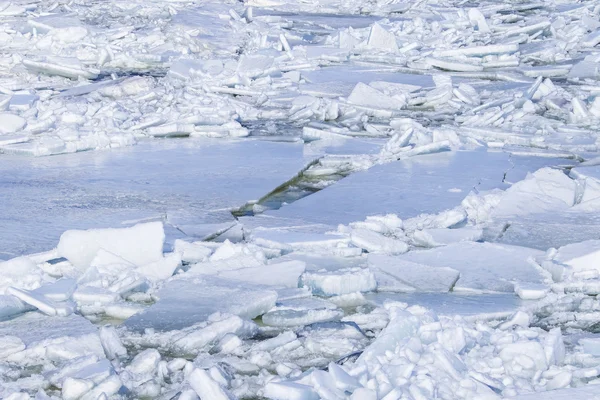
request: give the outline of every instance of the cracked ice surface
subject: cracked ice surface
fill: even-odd
[[[40,252],[53,247],[61,233],[67,229],[119,226],[122,222],[149,219],[165,219],[184,233],[173,230],[172,235],[202,237],[211,233],[211,229],[218,229],[218,224],[236,224],[228,211],[260,197],[297,173],[305,165],[300,144],[256,141],[216,143],[212,140],[198,140],[182,143],[168,142],[144,143],[130,149],[89,154],[78,154],[68,158],[25,159],[9,156],[0,158],[2,172],[0,201],[3,205],[0,259],[18,254]],[[40,203],[49,192],[53,194]],[[203,232],[202,223],[209,232]]]
[[[385,400],[535,398],[589,398],[600,380],[600,225],[599,120],[600,5],[597,1],[497,2],[364,0],[130,1],[62,1],[16,0],[0,3],[0,260],[0,397],[7,399],[162,399]]]

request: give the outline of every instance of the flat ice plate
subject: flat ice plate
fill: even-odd
[[[275,291],[265,289],[261,286],[230,280],[212,277],[187,277],[183,279],[177,279],[169,282],[158,292],[159,300],[144,311],[133,316],[124,322],[123,326],[134,331],[142,332],[147,328],[151,328],[161,331],[178,330],[207,320],[210,315],[217,312],[239,315],[244,318],[253,318],[268,311],[274,306],[278,296]]]
[[[0,204],[2,208],[0,215],[0,259],[47,250],[55,247],[62,232],[68,229],[115,227],[126,221],[163,217],[171,211],[179,215],[194,215],[195,222],[217,223],[233,220],[227,210],[243,206],[248,201],[258,199],[295,175],[305,164],[302,145],[297,143],[281,143],[253,140],[229,141],[201,139],[161,140],[140,143],[136,146],[108,151],[97,151],[40,158],[28,158],[4,155],[0,157]]]
[[[452,293],[445,294],[435,293],[413,293],[409,294],[397,293],[371,293],[365,295],[366,299],[374,305],[381,306],[387,301],[395,301],[404,302],[409,305],[419,305],[434,310],[438,315],[449,316],[459,315],[465,317],[498,318],[507,316],[528,303],[522,300],[514,294],[487,294],[467,295]]]

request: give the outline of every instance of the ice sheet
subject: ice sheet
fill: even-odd
[[[297,144],[250,141],[225,143],[213,140],[198,139],[184,142],[163,141],[143,143],[133,147],[103,152],[84,153],[40,159],[29,159],[7,156],[0,157],[0,168],[3,172],[0,182],[0,202],[4,210],[0,217],[3,228],[0,234],[0,258],[43,251],[55,247],[62,232],[68,229],[81,229],[117,227],[126,221],[139,221],[144,219],[169,217],[171,210],[176,216],[183,211],[194,218],[175,218],[174,223],[191,226],[234,220],[220,211],[239,207],[251,200],[256,200],[295,175],[304,165],[301,146]]]
[[[436,213],[459,205],[469,192],[476,189],[480,191],[508,187],[503,181],[505,172],[510,171],[511,179],[523,179],[527,172],[534,171],[544,165],[553,164],[556,160],[549,159],[513,158],[503,152],[486,152],[482,151],[460,152],[426,155],[377,166],[365,171],[358,172],[315,194],[275,211],[269,211],[253,220],[241,219],[251,226],[313,226],[316,231],[329,230],[338,225],[362,220],[369,215],[393,213],[404,219],[411,218],[423,213]]]

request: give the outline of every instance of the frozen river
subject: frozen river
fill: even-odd
[[[0,4],[0,221],[0,398],[8,400],[244,400],[497,400],[503,398],[552,398],[587,399],[600,379],[600,134],[600,18],[600,0],[585,1],[334,0],[183,0],[73,1],[11,0]]]

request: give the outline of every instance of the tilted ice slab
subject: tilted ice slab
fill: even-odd
[[[186,141],[158,141],[106,152],[90,152],[40,159],[28,159],[4,155],[0,159],[0,202],[4,210],[0,216],[0,259],[48,250],[57,245],[60,234],[69,229],[81,229],[117,227],[126,220],[133,222],[150,218],[170,218],[170,210],[174,211],[174,225],[182,224],[181,230],[206,236],[201,224],[211,223],[236,222],[226,211],[242,206],[248,201],[258,199],[295,175],[305,165],[300,144],[257,141],[226,142],[215,140],[194,139]],[[181,233],[167,230],[168,238]]]
[[[244,318],[252,319],[268,311],[275,306],[277,292],[243,282],[211,277],[200,278],[194,277],[173,280],[165,285],[158,293],[159,300],[147,309],[125,321],[123,326],[135,331],[142,332],[147,328],[151,328],[161,331],[181,329],[200,322],[206,321],[211,314],[218,312],[238,315]]]
[[[542,283],[544,278],[535,266],[534,258],[543,255],[542,251],[523,247],[489,243],[463,242],[424,251],[413,251],[397,257],[398,258],[435,267],[446,267],[454,269],[460,272],[460,276],[453,289],[457,291],[509,292],[514,290],[514,282],[523,282]]]

